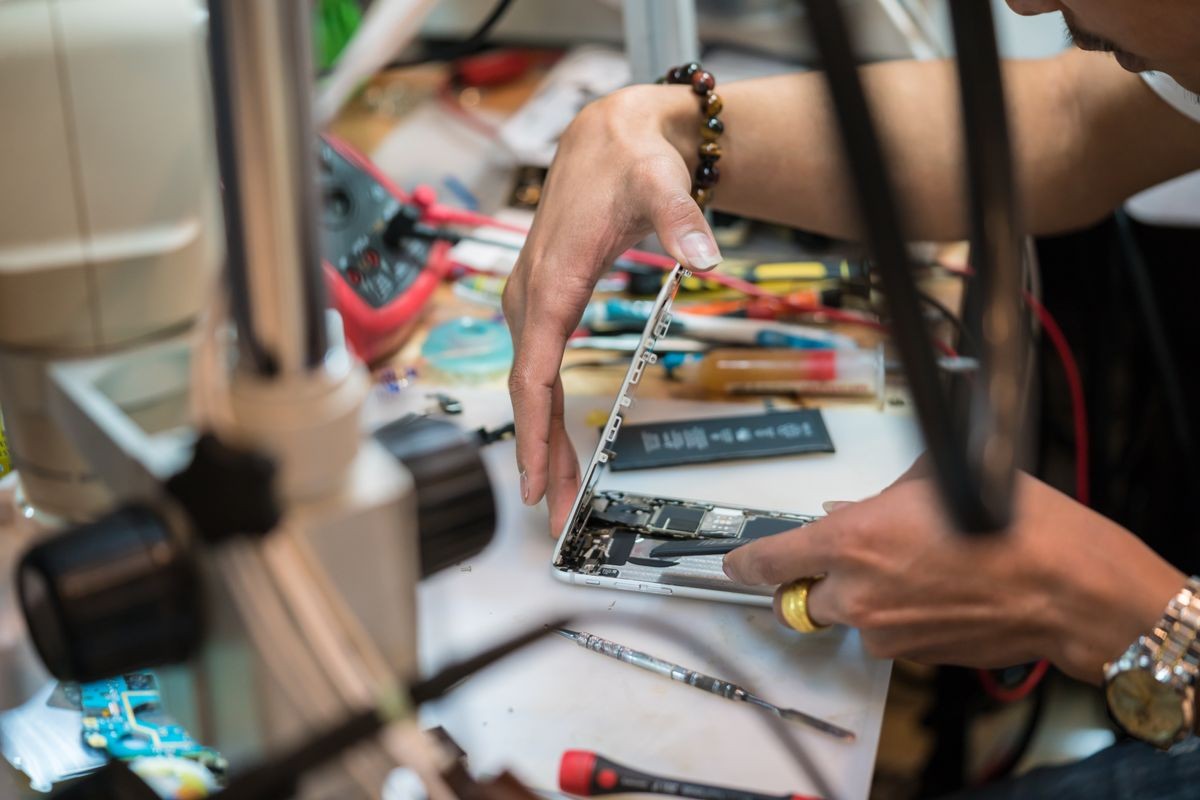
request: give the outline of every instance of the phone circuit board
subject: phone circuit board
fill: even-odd
[[[802,515],[743,508],[702,501],[600,490],[598,485],[616,455],[614,446],[637,387],[647,367],[657,362],[654,347],[667,332],[671,321],[671,305],[681,283],[691,273],[677,265],[664,282],[582,481],[555,551],[552,567],[575,583],[671,595],[677,588],[703,591],[692,595],[759,603],[773,592],[773,587],[749,587],[734,583],[723,573],[723,556],[744,543],[804,526],[815,518]]]
[[[148,756],[172,756],[190,759],[203,765],[219,777],[226,769],[225,760],[215,751],[199,744],[165,712],[156,676],[152,673],[143,671],[99,681],[80,684],[78,689],[82,720],[82,739],[88,747],[105,752],[112,758],[127,760]]]

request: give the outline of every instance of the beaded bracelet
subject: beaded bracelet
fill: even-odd
[[[716,164],[722,153],[718,139],[724,131],[724,125],[718,117],[723,107],[722,99],[713,91],[716,83],[715,78],[710,72],[703,70],[699,63],[693,62],[670,69],[664,78],[659,79],[659,84],[688,84],[700,98],[700,107],[703,121],[700,128],[702,140],[698,150],[700,160],[693,177],[694,181],[691,196],[703,210],[712,199],[713,189],[719,180],[720,172]]]

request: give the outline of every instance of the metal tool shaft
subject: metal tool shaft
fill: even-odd
[[[770,711],[783,719],[804,724],[829,735],[848,741],[854,741],[855,733],[801,711],[778,707],[752,694],[737,684],[695,671],[588,633],[559,628],[555,632],[584,648],[725,698],[731,700],[750,703]]]

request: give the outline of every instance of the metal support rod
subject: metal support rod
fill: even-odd
[[[952,29],[956,46],[967,172],[967,195],[971,232],[971,260],[980,287],[981,379],[975,384],[971,412],[972,425],[965,432],[968,460],[976,469],[981,502],[996,528],[1010,517],[1023,427],[1022,380],[1025,376],[1026,339],[1021,304],[1024,241],[1001,66],[991,8],[974,0],[952,0],[951,9]]]
[[[312,66],[309,3],[304,0],[209,0],[213,89],[228,243],[228,274],[232,308],[244,354],[259,374],[295,374],[321,364],[328,350],[324,314],[326,299],[321,274],[315,160],[315,134],[311,108]]]
[[[909,261],[894,186],[857,69],[850,33],[839,2],[803,0],[821,54],[868,245],[887,295],[892,327],[943,498],[959,529],[972,534],[1003,530],[1011,519],[1018,437],[1022,427],[1021,357],[1024,351],[1020,318],[1020,231],[1001,76],[990,6],[973,0],[955,0],[951,5],[962,96],[973,257],[980,285],[981,361],[984,368],[970,388],[970,413],[959,417],[941,385],[941,377],[930,346]]]
[[[649,83],[664,75],[670,67],[699,59],[699,41],[696,15],[695,0],[623,0],[623,21],[627,55],[631,70],[631,80],[635,83]]]

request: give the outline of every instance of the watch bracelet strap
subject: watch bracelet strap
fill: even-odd
[[[1190,672],[1200,671],[1200,576],[1191,576],[1181,590],[1172,598],[1162,618],[1150,637],[1155,645],[1154,659],[1159,664],[1171,670],[1182,663]]]

